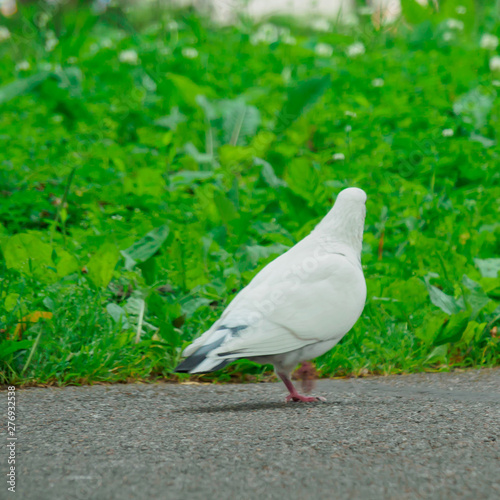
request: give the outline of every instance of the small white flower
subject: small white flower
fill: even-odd
[[[11,34],[8,28],[3,26],[0,26],[0,42],[1,42],[10,38],[11,36]]]
[[[116,214],[111,216],[111,219],[120,221],[123,220],[123,216],[118,214]]]
[[[453,129],[451,129],[447,128],[449,129],[444,129],[442,132],[442,136],[445,137],[451,137],[455,134],[454,133]]]
[[[333,53],[333,48],[331,45],[324,43],[318,43],[315,47],[315,54],[321,57],[330,57]]]
[[[45,43],[45,49],[48,53],[49,52],[53,51],[55,47],[59,44],[59,41],[56,37],[55,39],[55,35],[51,35],[53,36],[48,36]]]
[[[323,19],[319,19],[315,20],[311,25],[312,28],[317,31],[326,32],[330,30],[331,29],[331,25],[330,24],[327,20]]]
[[[2,0],[4,1],[0,1],[0,11],[5,17],[9,17],[13,15],[17,12],[17,7],[16,0]]]
[[[341,161],[345,160],[345,155],[342,153],[335,153],[332,158],[333,158],[334,161]]]
[[[357,42],[347,47],[346,52],[349,57],[355,57],[359,55],[361,55],[365,53],[365,49],[364,45],[360,42]]]
[[[465,15],[467,11],[467,8],[464,6],[457,6],[456,9],[455,8],[457,14],[461,15]]]
[[[443,40],[448,41],[452,40],[454,38],[454,34],[451,32],[448,31],[443,34]]]
[[[172,20],[168,22],[167,26],[166,26],[168,30],[173,31],[179,30],[178,29],[178,25],[176,21],[174,20]]]
[[[295,37],[291,36],[290,31],[290,29],[285,27],[280,27],[278,30],[280,40],[285,44],[292,45],[296,45],[296,41]]]
[[[500,87],[500,80],[493,80],[492,83],[492,85],[496,87]]]
[[[480,47],[487,50],[495,50],[499,44],[499,40],[497,36],[490,34],[483,34],[480,41]]]
[[[261,43],[271,44],[276,42],[279,38],[279,29],[277,26],[270,23],[267,23],[260,26],[256,32],[250,37],[250,42],[254,45]]]
[[[182,49],[182,53],[183,57],[190,59],[194,59],[198,57],[198,52],[196,48],[190,47],[183,47]]]
[[[28,71],[31,67],[29,62],[25,60],[16,64],[16,65],[15,69],[18,71]]]
[[[133,65],[137,65],[139,60],[137,52],[135,50],[129,49],[130,50],[125,50],[119,53],[119,60],[120,62],[129,64]]]
[[[39,14],[35,16],[34,23],[40,28],[45,28],[47,24],[50,19],[50,17],[46,12],[42,12]]]
[[[455,19],[451,18],[447,20],[447,27],[450,29],[463,30],[464,28],[464,24],[462,21]]]
[[[373,87],[383,87],[385,83],[383,79],[381,78],[377,78],[373,80],[372,81],[371,83]]]
[[[111,3],[110,0],[95,0],[93,3],[92,8],[93,12],[97,14],[101,14],[105,13],[110,3]]]
[[[345,116],[356,117],[357,117],[357,114],[355,112],[348,110],[344,112]]]
[[[490,59],[489,64],[490,70],[494,72],[496,71],[500,71],[500,56],[495,56]]]
[[[352,131],[352,126],[350,125],[348,125],[344,128],[345,132],[350,133],[348,132]]]

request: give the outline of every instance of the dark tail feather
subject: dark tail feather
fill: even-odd
[[[193,370],[202,362],[206,359],[208,353],[214,349],[220,346],[224,340],[224,337],[222,337],[216,341],[201,347],[190,356],[183,361],[176,367],[174,371],[178,373],[189,373]],[[224,367],[233,360],[228,359],[224,359],[218,364],[208,370],[204,372],[198,372],[201,373],[207,373],[218,370]]]
[[[205,357],[201,359],[193,360],[194,357],[196,357],[196,352],[195,354],[186,359],[177,366],[174,371],[177,373],[188,373],[198,365]],[[233,360],[223,360],[223,361],[208,371],[202,372],[196,372],[200,374],[205,373],[209,373],[223,368]]]

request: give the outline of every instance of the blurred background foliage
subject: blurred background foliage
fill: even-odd
[[[185,345],[211,325],[231,299],[262,267],[306,235],[331,207],[338,192],[348,186],[363,187],[369,198],[362,259],[368,286],[368,301],[361,320],[336,348],[316,361],[322,376],[381,374],[497,365],[500,360],[500,171],[499,167],[500,11],[497,1],[446,0],[439,9],[403,0],[401,16],[387,23],[360,1],[355,19],[348,24],[322,19],[298,21],[283,17],[260,23],[242,17],[230,26],[218,26],[192,9],[172,10],[158,4],[96,7],[86,2],[42,2],[22,4],[0,22],[0,382],[63,384],[168,377]],[[254,380],[269,373],[269,368],[243,360],[204,380]]]

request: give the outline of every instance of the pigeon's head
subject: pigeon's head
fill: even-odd
[[[335,213],[337,218],[346,218],[350,220],[351,227],[356,228],[360,226],[363,227],[366,213],[366,206],[367,194],[361,189],[352,187],[345,189],[339,193],[335,202],[332,212]]]
[[[347,188],[340,192],[336,200],[336,205],[340,203],[343,204],[357,205],[362,206],[366,203],[367,199],[366,193],[362,189],[353,187],[351,188]]]
[[[333,207],[317,227],[317,230],[331,238],[332,240],[350,247],[354,250],[356,254],[360,254],[361,250],[366,208],[367,195],[362,189],[356,188],[347,188],[339,193]]]

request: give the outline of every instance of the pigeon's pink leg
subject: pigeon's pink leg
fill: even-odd
[[[307,402],[326,401],[326,399],[321,397],[306,396],[302,395],[297,391],[289,377],[286,375],[278,372],[278,375],[286,386],[290,393],[286,398],[286,402],[292,401],[297,402]]]

